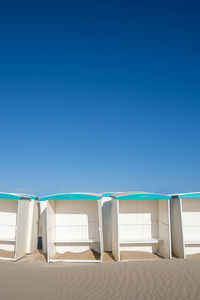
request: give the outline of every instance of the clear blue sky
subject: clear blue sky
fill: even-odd
[[[96,192],[140,190],[165,193],[200,191],[200,17],[200,4],[195,1],[101,1],[76,1],[72,3],[65,1],[30,1],[26,2],[6,1],[0,9],[0,149],[0,191],[33,193],[40,195],[63,192],[85,191]]]

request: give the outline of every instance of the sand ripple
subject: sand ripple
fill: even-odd
[[[62,299],[77,300],[75,299],[88,300],[92,299],[99,300],[136,299],[141,300],[148,299],[154,300],[159,299],[168,300],[196,300],[200,299],[200,260],[191,260],[174,259],[170,260],[141,261],[131,262],[112,262],[100,264],[74,264],[20,263],[10,263],[0,262],[0,287],[1,299],[7,300],[18,299],[26,299],[31,300],[42,299],[47,300]]]

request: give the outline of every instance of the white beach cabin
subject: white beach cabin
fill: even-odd
[[[37,219],[38,215],[37,210],[37,201],[35,196],[18,194],[0,193],[0,259],[16,261],[24,256],[28,253],[30,253],[36,249],[37,249]]]
[[[103,255],[103,242],[102,219],[102,204],[101,200],[102,196],[98,194],[84,193],[68,193],[66,194],[60,194],[48,196],[39,199],[39,201],[47,201],[47,258],[48,262],[62,261],[67,262],[101,262]]]
[[[200,258],[200,193],[188,193],[184,194],[179,194],[171,196],[171,220],[172,242],[172,251],[175,256],[179,258],[196,258],[196,257]]]
[[[167,258],[171,258],[171,243],[170,220],[170,197],[165,195],[141,192],[130,192],[126,193],[118,193],[115,195],[111,195],[112,199],[112,254],[117,261],[141,259],[156,259],[160,257]]]

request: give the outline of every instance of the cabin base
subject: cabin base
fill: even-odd
[[[99,260],[73,260],[59,259],[50,259],[49,262],[60,262],[75,263],[101,263],[101,261]]]
[[[194,254],[186,255],[186,259],[200,259],[200,253],[196,253]]]
[[[157,254],[148,252],[140,251],[120,251],[120,261],[124,261],[141,260],[158,260],[163,259]]]
[[[8,251],[0,249],[0,260],[4,260],[15,261],[14,256],[14,251]]]
[[[101,256],[99,253],[92,249],[82,252],[65,252],[61,254],[62,253],[56,253],[54,257],[49,259],[49,262],[60,262],[58,261],[67,262],[101,262]]]

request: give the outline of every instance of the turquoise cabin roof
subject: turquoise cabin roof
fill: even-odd
[[[102,195],[98,194],[90,193],[64,193],[62,194],[57,194],[45,196],[38,199],[39,201],[56,200],[96,200],[101,199]]]

